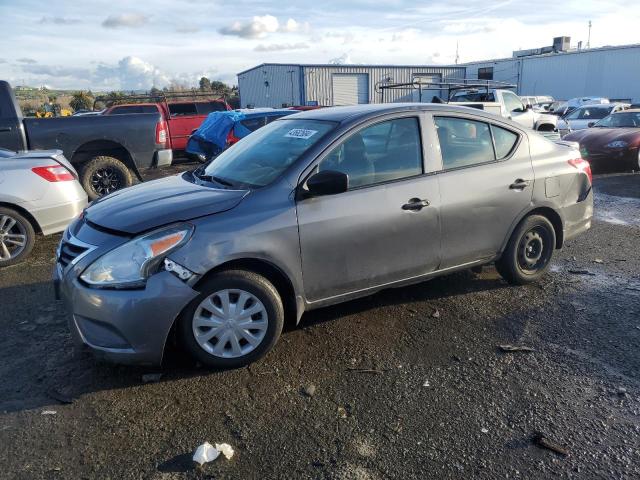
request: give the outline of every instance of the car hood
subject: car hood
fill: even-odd
[[[622,140],[632,144],[640,143],[640,128],[609,128],[593,127],[587,129],[576,131],[564,137],[564,140],[573,141],[577,141],[583,146],[589,147],[590,146],[596,147],[605,145],[613,141]]]
[[[187,173],[141,184],[115,192],[92,203],[83,216],[85,220],[100,227],[129,234],[137,234],[156,227],[180,221],[184,221],[229,210],[235,207],[249,192],[245,190],[236,190],[218,189],[191,183],[183,178]]]

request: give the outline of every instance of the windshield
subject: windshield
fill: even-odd
[[[565,117],[569,120],[595,120],[602,119],[608,115],[614,107],[581,107],[574,111]]]
[[[640,112],[623,112],[621,113],[615,113],[608,116],[596,123],[593,127],[623,128],[626,127],[640,127]]]
[[[204,170],[204,176],[210,178],[219,183],[234,187],[251,187],[256,188],[264,186],[275,180],[291,165],[326,134],[335,127],[336,123],[327,121],[286,119],[273,122],[252,133],[214,159]]]

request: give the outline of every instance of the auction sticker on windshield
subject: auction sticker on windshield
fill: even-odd
[[[285,137],[305,139],[309,139],[310,138],[317,133],[317,130],[311,130],[307,129],[297,128],[298,129],[293,129],[288,132],[285,136]]]

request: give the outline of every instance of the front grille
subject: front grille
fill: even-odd
[[[60,266],[64,269],[69,265],[74,263],[95,248],[94,246],[81,242],[71,235],[67,233],[65,233],[58,248],[57,255],[57,260]]]
[[[72,244],[64,240],[62,240],[60,247],[58,261],[62,266],[63,268],[70,264],[71,262],[83,253],[84,253],[88,250],[87,248]]]

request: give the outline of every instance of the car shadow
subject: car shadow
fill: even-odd
[[[143,375],[150,373],[162,373],[160,382],[223,373],[203,368],[178,347],[168,348],[162,368],[138,367],[111,364],[97,359],[83,348],[74,344],[67,325],[67,312],[62,302],[55,300],[51,281],[0,289],[3,313],[0,319],[0,379],[0,411],[9,412],[33,409],[56,404],[72,403],[85,394],[99,391],[135,387],[144,383]],[[368,297],[305,313],[296,329],[303,329],[351,315],[392,305],[405,305],[408,309],[415,303],[427,302],[475,292],[511,288],[490,270],[489,274],[478,275],[471,272],[461,272],[411,286],[381,291]]]

